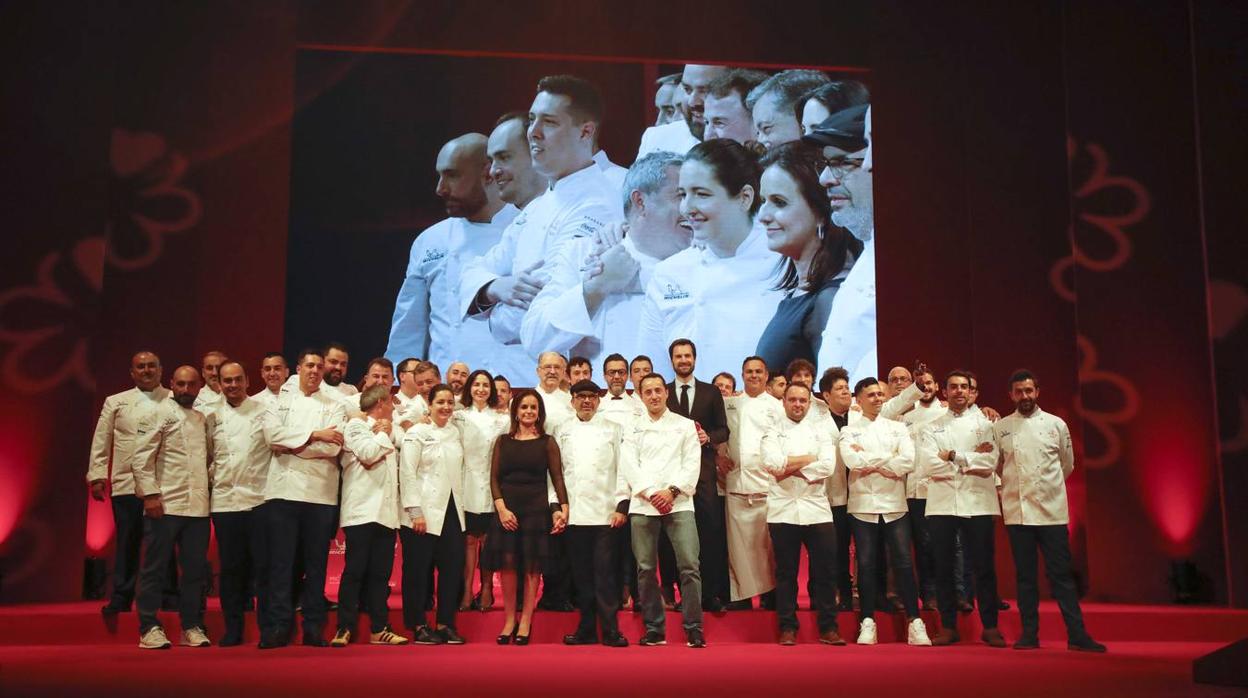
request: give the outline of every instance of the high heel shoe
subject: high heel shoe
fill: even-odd
[[[496,639],[498,645],[506,645],[511,643],[515,639],[517,644],[520,644],[517,637],[517,632],[514,627],[510,634],[499,634]],[[525,639],[527,643],[527,637]]]
[[[513,644],[518,645],[528,645],[530,641],[530,637],[532,632],[531,626],[529,633],[524,635],[519,635],[518,632],[514,634]]]

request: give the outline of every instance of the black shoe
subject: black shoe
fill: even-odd
[[[591,645],[598,644],[598,639],[591,635],[584,635],[577,633],[564,635],[563,642],[566,645]]]
[[[1024,634],[1017,639],[1013,645],[1013,648],[1017,650],[1032,650],[1040,648],[1040,644],[1036,635]]]
[[[415,644],[426,645],[440,645],[446,643],[446,639],[439,633],[425,625],[423,625],[416,629],[412,642]]]
[[[101,613],[105,615],[114,615],[119,613],[128,612],[131,610],[131,605],[127,603],[123,605],[116,602],[111,602],[101,607]]]
[[[1011,605],[1008,601],[1000,600],[998,606],[999,611],[1007,611],[1011,609]]]
[[[497,644],[502,645],[506,645],[510,644],[516,635],[516,631],[514,627],[510,634],[501,634],[497,636],[496,640]]]
[[[261,650],[273,649],[287,646],[288,642],[283,634],[268,634],[262,635],[257,647]]]
[[[227,632],[220,640],[217,644],[221,647],[228,647],[237,646],[242,644],[242,636],[241,632]]]
[[[701,629],[692,629],[687,632],[687,646],[691,648],[706,648],[706,643]]]
[[[753,609],[752,600],[750,599],[743,599],[741,600],[731,602],[725,605],[725,610],[730,611],[747,611]]]
[[[715,613],[720,613],[725,611],[725,605],[717,598],[711,598],[703,601],[702,607],[704,612]]]
[[[625,636],[619,633],[604,636],[602,643],[604,646],[613,647],[626,647],[630,644]]]
[[[301,644],[305,646],[314,647],[328,647],[329,644],[319,632],[317,633],[304,632],[302,637]]]
[[[666,640],[664,635],[655,631],[647,631],[640,641],[639,644],[643,646],[655,646],[666,645]]]
[[[435,631],[448,645],[464,645],[466,641],[454,628],[447,626],[439,628]]]
[[[529,635],[522,635],[516,634],[513,644],[520,646],[524,646],[529,644],[530,640],[531,630]]]
[[[1105,653],[1107,650],[1106,646],[1097,642],[1087,635],[1081,638],[1072,639],[1068,641],[1068,650],[1095,653]]]

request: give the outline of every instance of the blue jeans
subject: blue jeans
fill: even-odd
[[[660,532],[665,531],[672,544],[675,555],[681,590],[682,625],[686,632],[702,628],[702,586],[699,562],[699,543],[694,511],[681,511],[662,516],[630,515],[633,552],[637,562],[637,591],[642,606],[643,618],[647,632],[665,633],[665,614],[656,573]]]
[[[898,592],[904,604],[908,619],[918,617],[917,591],[912,561],[910,523],[907,514],[890,523],[882,523],[882,516],[876,516],[876,522],[866,522],[856,518],[852,525],[854,539],[858,557],[858,577],[861,618],[873,618],[875,610],[877,575],[877,565],[884,565],[883,560],[876,560],[880,537],[887,547]]]

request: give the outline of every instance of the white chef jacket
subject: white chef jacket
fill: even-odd
[[[222,393],[214,391],[205,385],[198,393],[192,407],[206,417],[210,413],[221,405],[225,403],[225,399]]]
[[[818,358],[818,375],[830,367],[841,366],[852,372],[849,382],[852,387],[860,379],[877,373],[869,367],[864,367],[864,359],[876,349],[876,307],[874,238],[864,243],[864,250],[852,267],[833,300],[826,328],[823,333]]]
[[[764,435],[786,417],[781,403],[765,391],[754,397],[744,393],[724,399],[726,420],[729,432],[728,453],[734,465],[726,476],[726,491],[732,494],[768,494],[773,479],[763,463],[762,440]]]
[[[143,391],[136,387],[108,396],[104,401],[92,441],[87,478],[88,483],[98,480],[110,480],[112,496],[133,495],[135,490],[132,466],[138,423],[159,404],[170,396],[170,390],[158,386],[151,391]]]
[[[135,452],[133,461],[135,494],[140,497],[155,494],[160,494],[165,514],[189,517],[207,517],[210,513],[210,489],[208,471],[208,455],[210,448],[204,415],[195,410],[181,407],[171,396],[144,415],[137,427]]]
[[[667,409],[658,419],[652,418],[648,412],[634,422],[631,429],[623,432],[620,459],[621,487],[630,497],[630,514],[657,516],[661,515],[648,500],[649,496],[659,490],[674,486],[682,493],[674,498],[671,512],[694,511],[693,498],[701,468],[701,451],[694,422]]]
[[[211,498],[212,513],[249,511],[263,503],[265,486],[272,453],[264,432],[264,421],[267,407],[257,399],[246,398],[235,408],[225,400],[205,418],[211,444],[209,475],[212,487]]]
[[[766,323],[760,319],[772,317],[783,294],[773,288],[780,255],[767,249],[765,229],[757,222],[731,258],[719,258],[707,248],[688,248],[658,263],[647,286],[640,328],[641,352],[652,358],[655,371],[666,376],[674,376],[668,352],[670,342],[680,337],[692,339],[699,349],[694,376],[709,383],[719,371],[737,371],[744,357],[754,354]]]
[[[683,155],[700,142],[690,131],[685,121],[677,120],[664,125],[647,127],[642,135],[637,156],[638,159],[652,152],[665,151]]]
[[[343,432],[347,415],[343,403],[322,389],[308,396],[297,388],[283,393],[272,407],[266,411],[264,425],[265,435],[272,447],[297,448],[307,445],[299,454],[273,452],[265,487],[265,501],[278,499],[328,505],[338,503],[339,477],[338,455],[341,449],[339,445],[320,441],[308,443],[312,432],[331,427]]]
[[[553,435],[557,427],[565,421],[576,418],[576,414],[571,404],[571,395],[567,390],[557,389],[548,393],[539,386],[536,391],[540,396],[544,404],[546,415],[544,426],[544,431],[549,435]]]
[[[464,267],[483,255],[500,240],[504,229],[519,213],[519,209],[508,203],[487,223],[477,223],[461,217],[445,219],[421,232],[412,243],[405,277],[395,302],[386,356],[396,365],[406,357],[424,357],[444,368],[457,359],[475,368],[487,366],[496,348],[483,318],[464,318],[458,311],[459,284]]]
[[[598,150],[594,154],[592,159],[606,178],[614,184],[622,199],[622,191],[625,177],[628,169],[611,162],[604,150]]]
[[[1005,525],[1067,525],[1069,518],[1065,481],[1074,470],[1074,453],[1069,429],[1061,418],[1043,411],[1037,406],[1031,415],[1025,416],[1016,411],[993,424],[993,431],[1003,459],[1001,474],[1002,484],[1001,497]]]
[[[901,420],[906,426],[915,444],[916,454],[916,459],[918,459],[919,439],[923,429],[934,420],[942,416],[947,412],[947,408],[937,399],[933,399],[929,406],[925,407],[920,403],[916,401],[913,409],[905,413]],[[928,488],[928,475],[920,465],[922,460],[918,460],[914,470],[907,477],[907,499],[926,499]]]
[[[505,230],[499,242],[482,256],[465,266],[459,288],[459,312],[461,317],[467,317],[480,289],[495,279],[522,271],[540,260],[551,261],[561,245],[577,237],[592,237],[605,226],[623,220],[620,191],[593,162],[583,169],[561,178],[550,188],[527,205]],[[515,347],[511,351],[499,353],[493,357],[492,374],[502,373],[512,379],[532,374],[534,354],[528,355],[521,346],[520,330],[526,310],[499,303],[477,317],[487,321],[495,343]],[[550,279],[550,270],[544,266],[533,273],[544,280]]]
[[[343,403],[345,409],[358,408],[358,398],[359,390],[353,385],[344,380],[336,386],[332,386],[322,380],[318,390],[334,400]],[[300,392],[299,385],[299,377],[297,373],[292,373],[279,390],[279,395],[294,392]]]
[[[1001,512],[994,477],[998,460],[998,454],[991,424],[982,414],[966,410],[959,414],[950,411],[921,429],[916,456],[917,469],[928,477],[926,516],[947,515],[963,517],[987,515],[999,516]],[[954,458],[952,462],[942,460],[937,453],[945,450],[954,450]],[[975,449],[981,443],[992,444],[992,451],[978,454]]]
[[[401,390],[395,394],[398,400],[393,419],[394,424],[400,424],[405,421],[410,421],[414,424],[419,423],[429,412],[428,404],[424,397],[418,394],[409,398]]]
[[[560,450],[563,479],[568,498],[569,512],[568,525],[608,525],[618,503],[629,498],[628,490],[622,489],[618,474],[618,461],[620,449],[620,428],[612,421],[600,414],[595,414],[589,421],[583,421],[577,417],[562,423],[553,435]],[[548,501],[553,504],[559,503],[556,491],[548,477]]]
[[[882,406],[879,415],[884,418],[901,421],[908,412],[914,408],[916,402],[923,393],[916,383],[912,383],[899,393],[886,401]]]
[[[914,444],[903,424],[877,416],[874,420],[863,419],[841,430],[838,450],[849,473],[848,513],[866,522],[876,522],[882,513],[886,522],[896,521],[908,511],[905,495],[905,477],[914,469]],[[862,473],[864,468],[878,468],[892,475],[888,476],[880,472]],[[864,448],[861,452],[853,450],[854,443]]]
[[[838,446],[837,455],[839,467],[833,476],[827,477],[826,484],[829,501],[832,506],[848,506],[848,472]],[[830,432],[835,442],[839,445],[840,431],[829,409],[827,422],[821,426]],[[863,420],[860,412],[850,410],[847,414],[847,426],[854,425]]]
[[[462,489],[464,477],[463,470],[464,453],[460,433],[453,423],[449,422],[444,428],[431,423],[416,425],[405,433],[400,453],[400,489],[402,504],[406,513],[424,517],[429,535],[440,535],[447,513],[457,516],[462,531],[465,525],[465,518]],[[455,504],[453,513],[447,511],[452,497]]]
[[[771,477],[767,501],[767,522],[801,525],[828,523],[833,521],[831,505],[827,495],[826,479],[836,475],[838,461],[834,433],[817,427],[807,420],[794,422],[786,416],[768,430],[762,440],[763,462]],[[784,472],[788,456],[812,455],[817,459],[782,481],[774,479]]]
[[[643,416],[646,412],[644,405],[637,396],[625,392],[616,400],[609,392],[601,398],[597,414],[598,414],[614,422],[620,429],[622,435],[626,429],[630,429],[634,420]]]
[[[493,449],[498,436],[507,432],[510,426],[509,415],[487,407],[483,411],[473,406],[454,412],[452,420],[460,432],[464,454],[463,497],[463,508],[468,512],[479,514],[489,514],[495,511],[491,489],[491,465]]]
[[[637,330],[645,300],[644,290],[659,260],[639,252],[631,238],[626,237],[621,244],[640,267],[628,289],[607,296],[591,318],[585,304],[581,268],[594,244],[590,237],[573,238],[558,250],[548,264],[550,279],[533,301],[521,325],[520,338],[529,354],[535,356],[546,350],[587,357],[593,366],[601,366],[605,357],[615,352],[631,358],[640,352],[641,344]]]
[[[271,391],[266,387],[258,392],[250,396],[250,399],[258,401],[266,410],[274,405],[281,393]]]
[[[344,433],[345,441],[341,452],[342,482],[339,525],[343,527],[374,523],[393,529],[399,528],[402,524],[399,495],[399,462],[396,438],[402,439],[402,431],[396,424],[390,433],[374,433],[373,428],[376,421],[372,416],[347,420]]]

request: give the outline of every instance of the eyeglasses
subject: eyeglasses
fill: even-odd
[[[574,399],[585,401],[588,400],[598,399],[599,395],[595,393],[582,393],[574,396]]]
[[[825,168],[829,169],[837,178],[842,178],[854,171],[860,169],[865,161],[865,157],[843,156],[829,158],[825,157],[821,158],[820,167],[820,171]]]
[[[603,372],[607,375],[622,376],[628,373],[627,369],[608,369]]]

